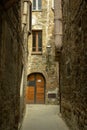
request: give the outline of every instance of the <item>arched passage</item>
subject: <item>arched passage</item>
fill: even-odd
[[[26,95],[26,103],[32,104],[30,103],[35,104],[44,104],[45,102],[45,80],[44,76],[40,73],[33,73],[27,76],[27,80]]]

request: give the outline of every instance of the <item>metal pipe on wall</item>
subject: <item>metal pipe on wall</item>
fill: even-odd
[[[61,50],[62,44],[62,1],[60,0],[54,0],[54,23],[55,21],[54,29],[55,33],[54,31],[55,39],[55,45],[58,50]]]

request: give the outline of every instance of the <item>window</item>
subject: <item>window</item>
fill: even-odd
[[[42,2],[41,0],[33,0],[33,3],[32,10],[41,10]]]
[[[39,31],[32,31],[32,51],[35,52],[41,52],[42,50],[42,30],[37,30]]]

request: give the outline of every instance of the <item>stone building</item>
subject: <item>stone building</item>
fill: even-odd
[[[58,70],[58,66],[56,61],[55,60],[55,54],[54,35],[54,15],[53,11],[54,7],[53,0],[42,0],[44,1],[38,0],[31,0],[32,2],[32,34],[30,37],[28,47],[29,52],[28,59],[28,68],[27,72],[28,78],[27,77],[28,82],[26,92],[26,102],[29,103],[44,103],[49,104],[49,103],[53,104],[57,104],[58,102],[58,71],[56,71],[56,69]]]
[[[70,130],[87,130],[87,1],[85,0],[63,0],[61,1],[59,0],[61,3],[62,11],[63,15],[62,16],[63,32],[63,36],[61,44],[62,45],[58,47],[57,50],[60,50],[59,64],[60,68],[60,85],[59,85],[61,97],[59,98],[61,99],[60,101],[61,111],[62,115],[69,126],[70,128]],[[56,7],[54,12],[57,13],[58,10],[56,6],[58,4],[58,0],[56,0],[55,1],[55,7]]]
[[[25,26],[21,26],[21,16],[23,15],[23,11],[21,14],[21,6],[24,4],[23,1],[15,0],[4,0],[0,1],[0,130],[18,130],[22,121],[23,116],[24,112],[25,105],[24,98],[24,87],[26,83],[25,77],[26,73],[27,57],[27,42],[28,34],[29,34],[27,29],[28,22],[23,25]]]

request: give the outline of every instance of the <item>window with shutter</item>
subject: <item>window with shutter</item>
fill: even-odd
[[[36,31],[32,31],[32,52],[42,52],[42,30],[36,30],[38,31],[34,30]]]

